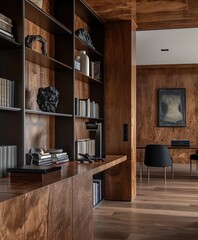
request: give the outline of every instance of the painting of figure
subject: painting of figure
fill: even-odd
[[[186,110],[186,103],[185,99],[186,95],[185,90],[184,88],[180,88],[176,89],[159,89],[159,125],[160,127],[167,126],[185,126]]]

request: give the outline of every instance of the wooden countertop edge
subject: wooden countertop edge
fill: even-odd
[[[70,162],[63,165],[62,164],[63,168],[62,171],[66,171],[66,173],[65,174],[61,174],[61,176],[60,180],[54,181],[48,184],[36,183],[28,182],[23,182],[11,183],[10,181],[10,177],[1,178],[0,181],[0,203],[4,202],[13,198],[18,197],[46,186],[56,183],[60,181],[63,181],[72,177],[75,177],[81,174],[85,174],[86,175],[88,173],[93,175],[97,173],[101,172],[119,164],[127,160],[127,156],[125,155],[108,155],[106,156],[106,160],[105,162],[99,161],[101,162],[97,162],[85,164],[78,163],[74,161],[75,162]]]

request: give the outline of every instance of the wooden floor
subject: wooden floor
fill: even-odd
[[[118,202],[104,201],[94,209],[94,240],[105,240],[109,239],[118,240],[198,240],[198,176],[189,176],[189,165],[183,164],[178,164],[174,166],[175,179],[170,179],[169,175],[165,186],[163,180],[163,172],[158,169],[151,170],[151,174],[150,183],[147,183],[146,176],[144,176],[143,180],[137,179],[137,195],[136,199],[133,203],[125,202]]]

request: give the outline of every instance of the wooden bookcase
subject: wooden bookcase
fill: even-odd
[[[18,149],[18,165],[22,165],[26,163],[26,155],[32,147],[37,147],[45,149],[54,148],[61,148],[68,153],[70,160],[74,160],[76,156],[76,140],[90,137],[89,131],[86,130],[85,122],[92,121],[103,122],[104,114],[104,95],[103,72],[100,80],[87,76],[79,71],[75,70],[74,61],[79,51],[85,50],[91,61],[100,61],[102,70],[103,66],[104,36],[104,29],[102,21],[90,10],[82,0],[56,1],[43,1],[42,9],[37,6],[29,0],[20,1],[14,0],[2,1],[0,12],[13,20],[13,32],[15,40],[0,35],[0,51],[1,55],[0,64],[0,77],[15,80],[16,84],[15,93],[16,99],[14,108],[0,107],[0,119],[1,129],[0,144],[4,145],[11,144],[16,144]],[[39,108],[37,101],[38,89],[43,87],[53,86],[58,90],[60,94],[58,106],[56,113],[43,112]],[[89,99],[98,103],[100,109],[99,118],[89,117],[75,116],[75,98],[84,99]],[[41,43],[37,41],[32,43],[32,49],[25,46],[25,37],[28,35],[41,35],[47,42],[47,56],[43,55],[41,51]],[[74,32],[81,27],[88,30],[93,42],[95,49],[91,47],[80,39]],[[12,10],[9,5],[13,6]]]
[[[15,80],[16,86],[15,92],[16,98],[15,107],[0,107],[0,145],[18,145],[18,165],[26,164],[26,154],[31,148],[36,147],[47,149],[52,148],[61,148],[68,153],[70,160],[76,160],[76,140],[90,138],[91,134],[86,128],[85,123],[93,121],[103,123],[103,153],[110,154],[128,154],[128,162],[121,168],[112,170],[105,174],[105,199],[130,200],[135,196],[136,131],[136,111],[135,107],[136,103],[135,54],[134,48],[135,40],[133,27],[130,21],[120,21],[112,23],[103,23],[86,5],[83,0],[74,0],[44,1],[42,10],[29,0],[9,0],[1,2],[0,13],[12,19],[14,39],[10,39],[0,34],[0,77]],[[56,113],[41,112],[36,101],[39,87],[55,86],[60,93],[59,103]],[[101,61],[101,79],[98,80],[88,76],[75,69],[75,58],[80,50],[85,50],[91,61]],[[98,103],[100,109],[98,118],[75,116],[75,98],[84,99],[89,99]],[[31,49],[25,46],[25,36],[34,34],[43,36],[47,41],[47,57],[41,53],[41,45],[38,41],[34,42]],[[74,32],[80,28],[88,30],[94,44],[95,50],[80,39]],[[123,123],[128,123],[129,141],[123,141]],[[123,179],[127,179],[121,194],[117,194],[119,186],[123,184]],[[120,67],[120,63],[125,63],[124,67]],[[132,57],[129,51],[133,51]],[[104,49],[104,38],[105,40],[105,52]],[[104,88],[106,94],[104,99]]]
[[[85,43],[75,34],[75,57],[78,55],[79,51],[84,50],[88,56],[90,61],[99,61],[101,66],[101,79],[99,80],[93,78],[82,73],[75,69],[75,98],[80,99],[89,99],[99,104],[99,117],[96,118],[90,117],[75,116],[75,141],[81,139],[85,139],[90,138],[90,132],[86,128],[85,122],[93,121],[96,122],[101,122],[103,126],[104,112],[104,83],[103,79],[104,79],[102,68],[103,68],[103,61],[104,45],[103,46],[104,39],[104,25],[102,21],[87,7],[83,1],[75,0],[75,17],[74,32],[78,29],[82,28],[88,31],[91,37],[94,47],[94,49]],[[103,147],[103,153],[104,151],[104,145]],[[103,140],[104,143],[104,137]]]

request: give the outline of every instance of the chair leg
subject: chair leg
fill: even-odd
[[[166,167],[162,167],[164,168],[164,181],[166,184]]]
[[[174,172],[173,163],[171,166],[171,178],[174,179]]]
[[[150,180],[150,169],[148,165],[147,167],[147,182],[151,181]]]
[[[190,175],[192,175],[192,160],[190,158]]]
[[[198,171],[198,161],[196,159],[196,174]]]

